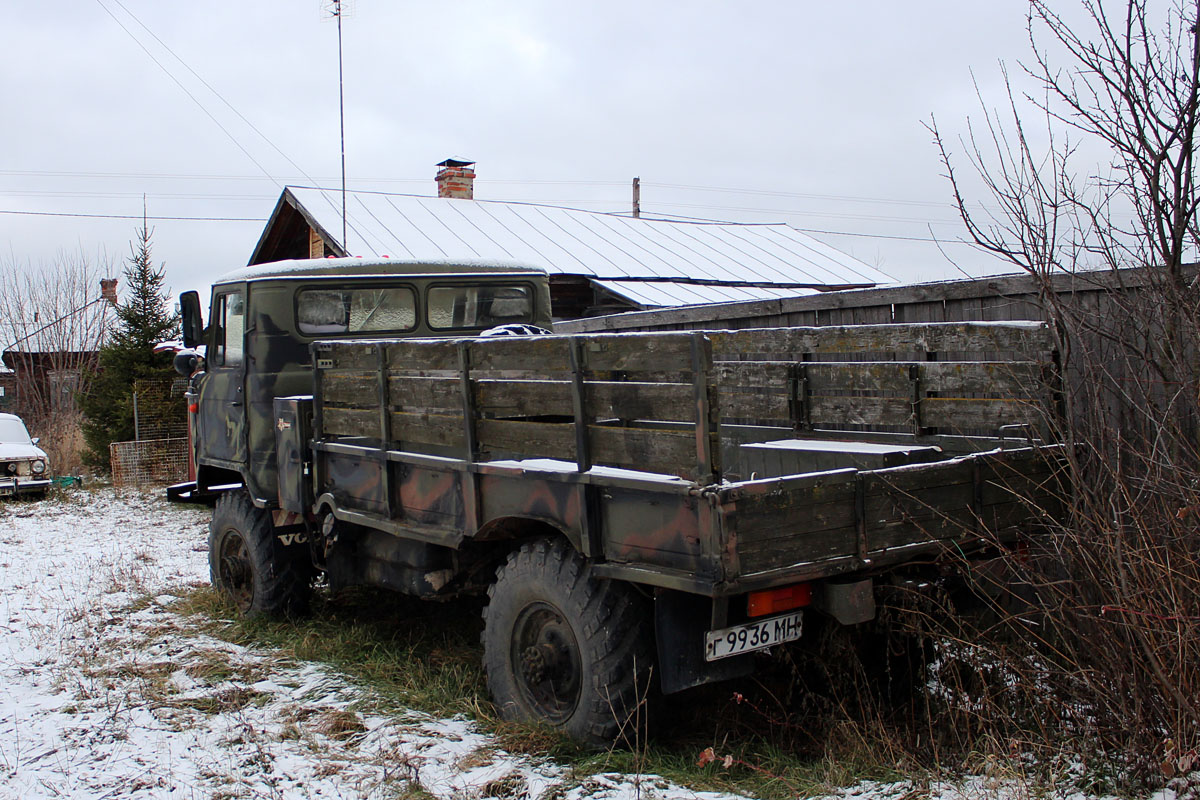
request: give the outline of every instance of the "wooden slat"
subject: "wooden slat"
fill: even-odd
[[[455,340],[407,339],[389,341],[388,352],[388,371],[425,370],[457,370],[458,364],[457,346]]]
[[[692,431],[669,431],[640,428],[618,428],[592,425],[588,427],[593,463],[624,468],[688,476],[695,453],[695,439]],[[477,427],[481,448],[514,452],[529,457],[545,457],[570,460],[575,459],[575,432],[573,423],[545,423],[510,420],[480,420]]]
[[[572,382],[568,381],[511,381],[479,380],[474,383],[477,410],[481,413],[513,417],[546,415],[573,416],[574,410]]]
[[[876,527],[868,531],[869,551],[874,552],[905,545],[943,540],[952,540],[971,535],[976,529],[974,518],[967,509],[957,509],[939,517],[923,519],[919,521],[897,520]]]
[[[904,467],[896,467],[875,471],[864,477],[868,483],[866,490],[868,496],[874,494],[905,493],[933,486],[950,486],[973,483],[974,466],[969,459],[956,460],[922,465],[920,468]]]
[[[768,387],[786,390],[789,385],[794,361],[713,361],[713,375],[718,386],[747,387]]]
[[[586,406],[585,413],[588,419],[638,419],[694,422],[694,411],[691,385],[679,383],[585,381]],[[499,381],[483,380],[475,383],[478,408],[482,412],[505,416],[573,415],[572,383],[568,381]]]
[[[777,421],[790,421],[792,414],[791,403],[787,394],[757,390],[751,387],[744,391],[738,391],[733,388],[722,387],[718,392],[720,410],[723,418],[728,419],[768,420]]]
[[[1000,362],[923,362],[919,366],[923,391],[934,391],[949,395],[972,393],[996,397],[1035,397],[1045,392],[1042,363],[1023,361],[1004,361]]]
[[[397,442],[406,447],[413,444],[426,444],[457,447],[464,447],[464,428],[462,415],[394,412],[391,415],[393,436]]]
[[[1038,406],[1027,401],[996,398],[927,397],[922,400],[921,420],[923,425],[951,432],[958,430],[978,430],[996,433],[1002,425],[1021,424],[1030,424],[1039,429],[1045,418]]]
[[[363,408],[378,407],[378,371],[342,371],[324,370],[322,377],[322,398],[327,405],[353,408]]]
[[[882,470],[864,477],[864,516],[867,522],[867,542],[869,550],[878,550],[909,543],[959,537],[979,529],[975,500],[974,465],[967,460],[926,465],[919,469]]]
[[[874,426],[884,425],[899,426],[909,425],[912,420],[911,404],[904,398],[875,397],[812,396],[808,398],[811,423],[816,427],[833,424],[858,424]]]
[[[350,409],[326,406],[323,410],[322,419],[322,430],[319,432],[322,438],[337,437],[363,437],[377,439],[380,435],[380,428],[378,414],[370,409]]]
[[[743,544],[739,541],[738,554],[741,574],[746,575],[787,565],[849,555],[855,552],[856,531],[854,525],[814,532],[810,534],[793,532],[792,536],[775,539],[754,541]]]
[[[1053,472],[1048,468],[1039,468],[1027,466],[1031,471],[1027,473],[1017,473],[1009,470],[1002,476],[992,476],[985,479],[981,493],[985,504],[1000,504],[1013,501],[1029,503],[1035,506],[1060,503],[1063,499],[1062,488]]]
[[[422,444],[460,446],[463,441],[463,422],[462,415],[392,412],[390,416],[393,441],[388,443],[390,447]],[[378,411],[370,409],[327,408],[323,416],[323,438],[334,437],[361,437],[379,440],[381,433]]]
[[[877,352],[881,353],[1009,351],[1032,355],[1047,352],[1052,349],[1046,325],[993,323],[987,324],[948,324],[917,323],[900,325],[836,325],[812,328],[770,328],[711,333],[717,360],[730,360],[739,355],[761,353],[777,354]]]
[[[752,502],[737,505],[735,521],[739,549],[750,543],[809,537],[826,530],[854,527],[854,486],[850,484],[839,491],[820,493],[810,491],[786,495],[783,503],[772,503],[763,498],[755,498]]]
[[[805,367],[811,391],[815,392],[850,389],[880,393],[887,393],[909,395],[911,384],[909,362],[806,362]]]
[[[593,461],[597,464],[610,465],[624,468],[676,475],[687,478],[695,478],[694,471],[696,441],[694,431],[670,431],[647,429],[630,429],[589,426],[589,432],[593,445]]]
[[[327,359],[332,361],[332,368],[340,370],[376,370],[378,364],[377,345],[373,343],[353,342],[319,342],[316,346],[318,359],[323,360]]]
[[[570,369],[570,337],[531,336],[527,337],[501,337],[477,339],[471,342],[472,368],[473,373],[485,373],[491,371],[542,371],[547,378],[552,373],[568,373]]]
[[[582,347],[586,370],[596,372],[608,371],[645,372],[690,371],[691,361],[691,334],[647,334],[639,336],[588,336]]]
[[[402,411],[427,410],[434,411],[439,410],[461,414],[462,398],[458,379],[453,377],[398,376],[389,373],[389,393],[394,409]]]
[[[592,419],[614,418],[695,422],[695,412],[692,385],[687,383],[659,383],[586,381],[586,390],[588,394],[587,413]]]

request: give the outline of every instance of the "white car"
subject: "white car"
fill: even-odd
[[[48,459],[46,453],[37,446],[38,439],[31,439],[22,419],[14,414],[0,413],[0,497],[22,494],[44,495],[50,484]]]

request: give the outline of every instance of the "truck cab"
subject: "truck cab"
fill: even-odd
[[[207,327],[203,326],[198,292],[186,292],[181,299],[186,350],[176,364],[193,379],[189,407],[193,433],[194,481],[171,488],[175,498],[208,496],[227,488],[244,486],[257,508],[278,508],[277,468],[273,408],[274,398],[311,393],[313,364],[309,344],[316,340],[367,338],[448,337],[473,336],[498,326],[525,324],[547,329],[551,326],[548,284],[544,271],[518,264],[407,261],[394,259],[331,258],[285,261],[246,267],[225,274],[213,283]]]

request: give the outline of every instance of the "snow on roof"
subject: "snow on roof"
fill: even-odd
[[[822,288],[866,287],[894,281],[890,276],[784,224],[705,223],[639,218],[535,204],[411,196],[359,191],[347,194],[347,223],[351,254],[418,260],[501,259],[542,267],[549,273],[599,278],[605,288],[642,306],[655,307],[794,296]],[[287,187],[294,200],[325,231],[341,231],[341,211],[337,193],[315,188]],[[783,284],[778,287],[704,285],[703,281]]]
[[[681,283],[615,281],[596,279],[593,283],[616,295],[626,298],[646,308],[655,308],[759,300],[812,295],[820,292],[815,289],[792,288],[786,289],[700,285]]]
[[[390,258],[347,258],[299,259],[265,263],[238,268],[220,276],[213,282],[218,284],[267,278],[305,276],[389,275],[400,274],[408,275],[433,274],[452,272],[456,274],[462,273],[465,267],[482,273],[497,272],[506,273],[536,271],[536,267],[513,262],[478,259],[439,259],[417,260]]]

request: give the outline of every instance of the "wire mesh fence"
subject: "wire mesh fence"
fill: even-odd
[[[150,380],[138,380],[133,382],[133,417],[135,440],[110,443],[110,459],[113,481],[115,486],[139,486],[186,481],[188,472],[187,431],[187,414],[185,397],[186,379],[166,378]]]
[[[135,440],[152,440],[182,438],[187,436],[187,416],[185,394],[187,386],[187,378],[177,377],[158,379],[140,379],[133,382],[133,405]]]
[[[129,487],[180,482],[187,479],[188,465],[187,437],[177,438],[155,439],[126,442],[114,442],[110,444],[110,454],[113,482],[116,487]]]

